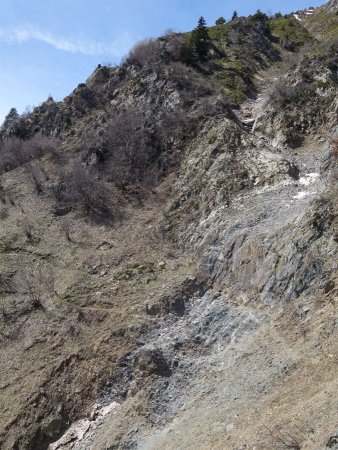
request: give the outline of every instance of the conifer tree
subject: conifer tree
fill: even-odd
[[[234,11],[232,17],[231,21],[232,19],[232,21],[238,18],[238,14],[237,11]]]
[[[192,35],[192,44],[194,45],[198,58],[202,60],[206,58],[211,45],[211,42],[206,24],[204,17],[200,17],[197,27],[193,30]]]
[[[18,128],[18,125],[20,117],[16,109],[17,108],[11,108],[8,114],[7,114],[1,127],[1,133],[4,134],[10,135],[11,134],[15,134]]]

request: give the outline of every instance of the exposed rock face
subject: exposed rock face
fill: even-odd
[[[337,56],[320,21],[322,17],[337,27],[336,2],[331,2],[300,22],[289,16],[270,19],[261,13],[210,29],[212,44],[207,59],[189,67],[179,59],[184,36],[173,34],[141,44],[120,68],[99,67],[61,103],[50,99],[23,118],[10,130],[2,130],[0,152],[20,143],[40,134],[60,139],[63,151],[29,152],[2,171],[0,191],[0,231],[1,357],[3,367],[0,388],[3,412],[0,418],[0,448],[9,449],[199,449],[335,448],[337,415],[337,247],[338,243],[337,188]],[[295,33],[286,40],[283,26]]]
[[[334,214],[334,205],[327,204],[318,206],[310,216],[308,212],[298,217],[299,211],[297,204],[297,216],[287,215],[288,222],[284,227],[274,230],[275,224],[270,223],[268,227],[266,221],[270,219],[263,216],[251,224],[253,218],[249,216],[249,222],[242,222],[243,229],[236,231],[221,220],[217,225],[216,230],[209,230],[219,237],[213,244],[212,248],[203,259],[202,266],[207,276],[212,278],[216,283],[242,292],[252,299],[259,298],[264,301],[293,300],[311,286],[311,282],[317,277],[319,271],[329,274],[333,268],[331,258],[335,258],[336,246],[332,244],[335,226],[331,227]],[[278,209],[274,218],[277,222],[284,219],[277,216]],[[290,212],[291,206],[285,203],[284,207]],[[326,256],[330,247],[330,257]],[[247,229],[249,225],[251,229],[249,234]],[[267,203],[272,208],[274,204]],[[319,222],[314,218],[319,217]],[[295,202],[300,201],[296,197]]]
[[[322,6],[322,10],[323,9],[328,12],[336,13],[338,9],[338,4],[337,0],[331,0],[326,3],[326,4]]]

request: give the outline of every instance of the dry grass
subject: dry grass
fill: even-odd
[[[337,158],[338,158],[338,137],[331,141],[330,148],[330,153],[332,157]]]
[[[95,401],[96,390],[101,382],[107,379],[116,361],[133,347],[137,335],[147,320],[144,299],[158,291],[163,284],[177,278],[177,256],[166,259],[166,254],[172,252],[172,244],[164,242],[162,234],[159,241],[152,231],[159,226],[163,204],[154,197],[143,208],[127,207],[128,220],[115,227],[87,221],[75,211],[62,218],[56,218],[51,215],[54,200],[47,195],[38,195],[33,185],[29,184],[24,171],[17,169],[1,177],[4,190],[15,193],[14,202],[25,207],[7,205],[8,213],[1,223],[1,241],[7,242],[16,233],[16,242],[7,246],[0,263],[0,331],[2,371],[1,384],[2,415],[0,421],[0,447],[2,438],[10,423],[9,439],[19,436],[24,440],[30,438],[35,432],[38,414],[50,418],[54,414],[48,405],[59,405],[61,400],[65,412],[73,420]],[[119,269],[135,262],[153,265],[154,270],[150,275],[141,272],[130,279],[114,280],[114,274]],[[182,259],[179,275],[191,274],[189,263]],[[33,399],[38,399],[41,383],[49,399],[48,404]],[[164,258],[167,262],[166,270],[159,270],[157,266]],[[21,441],[20,448],[26,448],[25,441]],[[34,448],[39,448],[42,442],[36,442]],[[81,395],[75,392],[81,386]]]

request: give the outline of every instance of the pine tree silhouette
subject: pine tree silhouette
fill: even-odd
[[[209,50],[211,45],[211,42],[206,24],[204,17],[200,17],[197,27],[193,30],[192,35],[192,44],[194,45],[197,56],[200,60],[206,59]]]

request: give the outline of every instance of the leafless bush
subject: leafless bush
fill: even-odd
[[[0,172],[5,172],[13,169],[33,160],[38,159],[47,154],[51,154],[54,156],[58,153],[59,143],[57,139],[38,135],[26,140],[20,139],[16,137],[12,137],[0,142]]]
[[[24,161],[23,154],[23,141],[16,137],[11,137],[0,143],[0,171],[5,172],[11,170],[16,167],[21,165]]]
[[[181,139],[188,134],[192,124],[188,120],[183,110],[178,108],[174,110],[169,107],[152,107],[148,105],[140,105],[139,108],[127,109],[123,111],[109,122],[103,135],[102,152],[102,172],[109,181],[115,183],[121,187],[135,183],[140,184],[148,188],[155,185],[160,175],[158,163],[162,164],[165,158],[169,162],[170,149]]]
[[[6,204],[6,194],[4,186],[3,186],[0,181],[0,201],[4,204]]]
[[[9,215],[8,208],[1,208],[0,211],[0,220],[6,220],[4,219],[8,218]]]
[[[171,30],[167,30],[163,38],[164,39],[166,43],[165,48],[166,52],[169,54],[171,60],[175,61],[179,61],[181,58],[182,47],[184,40],[183,36],[178,34]]]
[[[72,227],[71,226],[71,222],[69,219],[65,218],[61,223],[60,227],[62,232],[63,232],[67,240],[67,241],[71,242],[72,241],[71,236],[71,231]]]
[[[179,90],[191,91],[193,89],[196,78],[196,73],[194,73],[193,69],[178,61],[179,62],[172,62],[168,67],[168,75],[170,80],[174,81],[177,86]]]
[[[287,86],[286,83],[281,80],[278,80],[278,81],[274,83],[270,91],[268,96],[270,101],[278,104],[283,106],[291,102],[295,96],[295,89],[291,86]]]
[[[156,140],[159,145],[163,148],[168,147],[168,144],[173,142],[175,139],[183,136],[183,134],[188,133],[189,129],[189,125],[186,113],[181,110],[174,111],[170,109],[162,109],[159,119],[159,124],[156,135]]]
[[[229,109],[229,102],[226,96],[222,95],[216,96],[209,96],[202,98],[197,107],[197,112],[200,118],[214,117],[225,112],[225,111]]]
[[[338,159],[338,137],[332,140],[330,146],[330,154],[333,158]]]
[[[4,319],[6,319],[8,315],[7,313],[4,296],[7,294],[11,294],[15,292],[15,289],[14,284],[12,280],[12,276],[13,274],[4,273],[0,273],[0,294],[1,304],[0,308],[1,314]]]
[[[122,184],[127,182],[135,182],[140,180],[144,177],[145,171],[153,155],[150,139],[151,130],[146,122],[143,112],[139,109],[130,109],[132,108],[123,111],[111,120],[106,129],[104,135],[104,150],[105,170],[109,180]]]
[[[35,224],[26,216],[25,216],[20,219],[18,219],[17,223],[18,227],[20,227],[26,237],[27,237],[28,241],[32,242],[37,240],[37,236],[34,236],[35,232]]]
[[[40,135],[37,135],[24,142],[25,152],[33,159],[40,158],[46,154],[53,154],[58,153],[59,147],[59,142],[56,138],[48,137]]]
[[[39,167],[39,166],[35,163],[30,162],[25,165],[25,170],[28,176],[30,181],[34,187],[37,193],[40,194],[43,192],[43,174]]]
[[[106,183],[96,178],[92,175],[81,165],[77,165],[69,175],[63,175],[54,190],[55,197],[58,203],[67,208],[71,209],[79,206],[87,215],[94,219],[108,221],[116,220],[119,216],[119,207],[117,199],[112,189],[109,189]]]
[[[160,41],[152,38],[150,38],[141,41],[134,46],[129,53],[125,61],[129,64],[137,65],[142,67],[149,64],[153,62],[155,58],[159,55],[161,47]]]
[[[55,288],[55,280],[54,275],[52,271],[46,267],[39,266],[39,267],[22,272],[20,281],[23,291],[23,293],[27,295],[33,309],[38,309],[45,310],[44,300],[51,298],[56,295]]]
[[[267,428],[266,433],[267,439],[271,448],[276,449],[284,450],[288,449],[295,450],[301,450],[302,446],[302,442],[306,439],[308,434],[313,432],[312,428],[308,430],[294,426],[291,428],[284,428],[276,425],[273,429]]]

